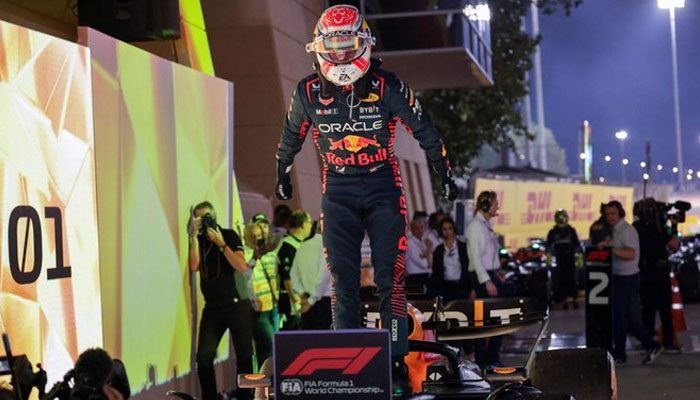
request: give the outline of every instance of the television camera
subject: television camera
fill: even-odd
[[[651,223],[659,232],[665,231],[670,221],[672,234],[677,234],[677,224],[685,222],[685,216],[687,211],[691,209],[691,203],[684,201],[677,201],[673,203],[666,203],[657,201],[653,198],[645,198],[634,203],[633,214],[643,222]],[[671,212],[674,208],[676,212]]]

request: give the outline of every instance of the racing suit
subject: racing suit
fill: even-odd
[[[556,268],[553,273],[555,283],[553,300],[558,303],[565,302],[569,296],[575,299],[577,290],[576,281],[576,253],[580,252],[580,243],[576,231],[572,226],[568,224],[564,226],[556,225],[549,231],[547,238],[547,250],[556,257]],[[577,304],[574,299],[573,305]]]
[[[324,248],[334,287],[332,302],[335,329],[360,328],[360,282],[361,246],[365,230],[369,236],[376,284],[379,292],[382,326],[390,331],[392,356],[400,356],[408,353],[406,312],[406,298],[403,284],[405,265],[407,211],[398,161],[394,151],[395,130],[398,123],[403,123],[407,130],[419,141],[442,180],[445,196],[452,197],[448,192],[454,188],[445,147],[439,134],[409,87],[390,72],[374,68],[362,79],[368,79],[366,97],[356,96],[353,88],[332,86],[331,96],[323,97],[321,78],[316,73],[301,80],[293,94],[278,149],[278,180],[277,193],[280,198],[280,182],[289,186],[289,174],[294,157],[300,150],[307,134],[311,132],[322,161],[322,210],[321,219]]]

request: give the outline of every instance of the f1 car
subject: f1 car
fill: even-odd
[[[558,400],[617,399],[616,377],[613,359],[606,351],[598,349],[572,349],[536,352],[548,324],[548,311],[535,308],[531,298],[498,298],[492,299],[458,300],[443,305],[440,297],[432,301],[414,301],[408,306],[409,324],[409,344],[410,354],[405,357],[414,399],[437,399],[444,400],[459,399],[504,400]],[[472,361],[464,359],[459,348],[450,344],[466,340],[506,335],[537,324],[541,327],[524,365],[504,368],[489,368],[483,371]],[[268,360],[264,363],[260,374],[240,374],[237,379],[240,387],[256,388],[256,399],[268,399],[272,397],[272,362]],[[379,328],[378,302],[365,302],[363,306],[364,321],[368,328]]]

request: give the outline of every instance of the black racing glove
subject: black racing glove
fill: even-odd
[[[434,170],[438,175],[441,181],[442,192],[443,198],[449,201],[452,201],[456,199],[458,190],[457,186],[453,179],[449,162],[448,158],[441,158],[443,159],[436,160],[432,162]]]
[[[293,190],[291,183],[291,178],[290,174],[291,170],[291,165],[284,165],[278,161],[277,166],[277,180],[275,188],[275,193],[276,197],[280,200],[288,200],[292,198]]]
[[[449,201],[454,201],[457,197],[458,188],[456,184],[452,178],[447,181],[442,181],[442,194],[445,199]]]

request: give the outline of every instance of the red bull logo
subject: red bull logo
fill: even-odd
[[[331,152],[326,152],[325,157],[327,163],[337,166],[344,166],[348,165],[353,166],[359,165],[360,166],[366,166],[374,163],[388,160],[388,153],[386,149],[380,148],[375,154],[371,155],[363,152],[358,154],[352,153],[347,157],[341,157]]]
[[[330,143],[329,151],[340,150],[346,150],[351,152],[356,153],[370,146],[381,147],[374,134],[373,139],[371,139],[355,135],[348,135],[343,138],[338,140],[328,139]]]

